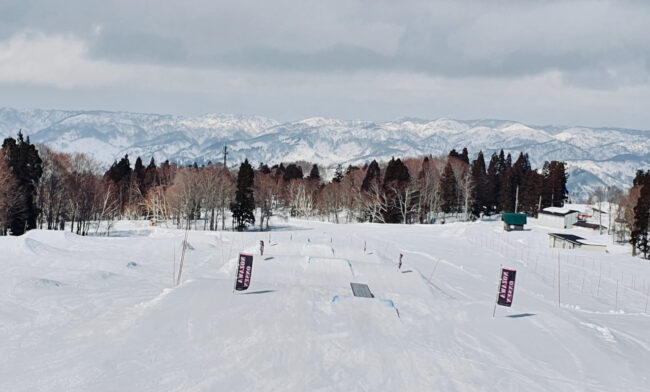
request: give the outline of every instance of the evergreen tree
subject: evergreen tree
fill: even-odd
[[[499,199],[499,206],[498,208],[500,212],[514,212],[516,185],[514,182],[513,168],[506,168],[505,172],[501,175],[501,179]]]
[[[401,160],[392,158],[389,162],[386,168],[383,183],[383,187],[387,198],[388,204],[386,210],[384,212],[384,221],[387,223],[400,223],[402,220],[402,215],[400,211],[398,197],[405,198],[405,190],[410,180],[410,175],[408,169]]]
[[[408,182],[410,179],[410,175],[408,169],[400,159],[396,159],[392,158],[389,162],[386,169],[384,177],[384,184],[387,184],[395,182],[402,183]]]
[[[142,159],[138,156],[135,163],[133,173],[135,175],[135,179],[138,187],[142,196],[144,197],[146,193],[146,191],[144,188],[144,179],[146,170],[142,162]]]
[[[471,197],[472,201],[471,211],[472,215],[477,216],[488,211],[489,198],[488,197],[488,180],[486,172],[484,157],[482,151],[480,151],[476,160],[473,161],[470,170],[470,174],[474,185],[472,189],[472,195]]]
[[[284,178],[286,172],[286,168],[284,167],[283,163],[280,163],[280,165],[276,167],[277,166],[274,166],[275,170],[273,175],[275,179]]]
[[[35,202],[38,183],[43,173],[42,161],[34,145],[30,143],[29,137],[25,140],[21,131],[18,132],[18,140],[11,138],[4,139],[1,152],[8,158],[8,164],[11,169],[20,189],[22,199],[20,203],[22,208],[12,211],[8,224],[13,235],[21,235],[26,231],[36,228],[36,223],[39,212]]]
[[[158,185],[158,178],[156,164],[154,158],[152,157],[149,164],[145,170],[143,179],[142,184],[143,195],[146,195],[149,189],[153,187]]]
[[[271,173],[271,169],[266,164],[262,163],[260,163],[258,170],[263,174],[269,174]]]
[[[633,180],[633,186],[642,186],[650,181],[650,171],[644,173],[643,170],[638,169]]]
[[[132,170],[129,162],[128,153],[118,162],[114,162],[104,175],[116,185],[119,205],[119,211],[123,212],[128,204],[130,195],[131,177]]]
[[[566,162],[552,161],[550,163],[545,161],[542,173],[544,177],[544,187],[542,193],[542,198],[543,208],[551,206],[556,207],[562,207],[567,199],[568,197],[568,191],[566,186],[568,178],[568,174],[566,172]]]
[[[496,212],[497,208],[497,203],[498,197],[496,196],[500,193],[499,174],[499,159],[495,152],[493,153],[488,167],[487,174],[487,182],[486,201],[488,209],[488,213]]]
[[[313,181],[320,181],[320,176],[318,166],[315,164],[313,164],[313,165],[308,178]]]
[[[457,158],[469,165],[469,157],[467,148],[463,148],[462,153]]]
[[[287,166],[284,172],[283,177],[284,181],[289,181],[293,179],[302,179],[303,175],[302,168],[292,163]]]
[[[248,224],[255,224],[254,209],[255,209],[254,190],[254,171],[247,159],[240,165],[237,180],[237,188],[235,197],[235,201],[231,204],[230,208],[232,213],[234,224],[238,231],[243,231]]]
[[[447,213],[456,212],[458,208],[457,190],[457,186],[455,177],[451,163],[451,159],[448,159],[447,163],[444,170],[441,180],[441,194],[442,208],[443,212]]]
[[[373,183],[378,184],[380,183],[380,177],[381,175],[379,166],[375,159],[373,160],[367,169],[361,188],[362,191],[369,191]]]

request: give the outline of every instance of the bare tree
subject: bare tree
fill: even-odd
[[[342,209],[343,203],[343,191],[344,187],[343,183],[333,182],[324,186],[320,192],[318,202],[319,210],[324,214],[328,216],[328,220],[332,216],[334,223],[339,223],[339,215]]]
[[[367,191],[360,194],[362,204],[364,208],[364,212],[369,218],[370,222],[385,223],[385,213],[389,207],[389,201],[386,194],[383,190],[381,185],[377,182],[373,182]]]
[[[622,215],[623,209],[621,205],[624,197],[623,191],[619,188],[615,186],[609,186],[608,189],[609,219],[608,222],[608,233],[613,235],[612,236],[613,243],[615,240],[615,228],[616,230],[615,222],[620,219],[622,219]]]
[[[161,185],[162,186],[156,186],[150,189],[144,201],[146,211],[148,216],[152,221],[152,223],[156,224],[156,222],[162,221],[170,219],[170,207],[167,199],[167,195],[165,191],[165,187]]]
[[[457,206],[463,206],[464,211],[466,218],[469,206],[469,201],[471,190],[471,177],[468,164],[461,160],[449,157],[456,182],[457,198]],[[464,204],[460,202],[464,200]]]
[[[45,223],[48,230],[52,230],[63,229],[67,211],[67,203],[70,199],[69,188],[66,183],[71,167],[71,158],[70,154],[57,153],[43,145],[39,145],[39,155],[42,161],[43,174],[37,187],[37,195],[36,202],[39,208],[38,227],[43,229]]]
[[[602,203],[607,197],[607,191],[605,187],[601,186],[595,189],[590,199],[590,203],[597,204],[598,208],[599,224],[599,233],[602,234],[602,216],[603,212],[602,207]]]
[[[316,188],[313,183],[305,179],[293,179],[288,182],[287,194],[290,207],[293,215],[298,216],[311,216],[315,206],[315,192]]]
[[[278,186],[279,180],[271,175],[271,173],[267,173],[257,172],[254,178],[254,183],[255,201],[260,210],[260,230],[269,229],[269,218],[273,215],[273,211],[277,204],[280,193],[279,184]]]
[[[201,198],[201,186],[198,174],[198,169],[191,168],[184,168],[179,170],[175,177],[172,185],[167,190],[167,197],[175,217],[178,228],[186,227],[190,227],[192,221],[195,221],[200,214]]]
[[[362,195],[361,187],[365,176],[365,171],[355,167],[350,167],[340,183],[339,192],[337,195],[341,206],[346,212],[346,222],[353,221],[355,213],[360,216],[363,210]]]
[[[429,223],[433,217],[437,217],[441,206],[441,178],[446,162],[444,159],[440,158],[429,159],[428,165],[423,165],[422,172],[422,181],[420,194],[424,207],[426,210],[426,219]]]

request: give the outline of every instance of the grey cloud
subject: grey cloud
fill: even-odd
[[[120,62],[170,64],[187,64],[189,60],[187,50],[183,43],[174,37],[166,37],[145,32],[131,31],[133,32],[113,31],[104,31],[96,40],[92,41],[89,55],[93,57],[107,59]]]
[[[119,0],[92,2],[85,0],[0,0],[0,42],[23,32],[46,36],[58,35],[83,40],[88,49],[84,56],[102,63],[88,62],[88,67],[114,65],[129,76],[128,81],[108,92],[52,90],[41,94],[41,86],[13,85],[13,92],[28,88],[34,93],[20,95],[27,106],[32,99],[57,104],[58,98],[86,106],[159,111],[222,111],[249,112],[290,118],[311,115],[376,118],[410,115],[425,117],[437,116],[527,118],[536,123],[553,114],[548,120],[575,123],[575,109],[563,109],[579,100],[584,107],[579,122],[611,118],[637,122],[634,126],[647,128],[646,106],[650,71],[650,3],[638,0],[547,0],[543,1],[419,0],[280,0],[269,2],[254,0],[223,1],[205,0],[152,2],[148,0]],[[0,89],[0,97],[9,105],[18,98],[3,85]],[[153,68],[166,83],[146,78]],[[164,84],[166,95],[153,90]]]
[[[270,3],[255,1],[223,2],[196,1],[190,2],[169,1],[154,5],[144,0],[102,2],[95,4],[79,0],[71,0],[64,3],[45,0],[20,1],[6,0],[0,7],[0,35],[5,37],[22,29],[77,35],[90,44],[89,56],[117,62],[260,70],[315,72],[332,72],[361,70],[412,71],[446,77],[517,77],[551,70],[596,72],[600,69],[639,64],[638,72],[647,72],[645,53],[650,52],[650,6],[640,1],[609,1],[487,2],[466,0],[428,2],[416,1],[395,2],[343,1],[315,2],[288,0]],[[97,26],[103,27],[98,35],[92,33]]]

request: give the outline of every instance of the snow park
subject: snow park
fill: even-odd
[[[335,0],[305,1],[0,0],[0,392],[650,392],[650,55],[650,1],[626,0],[499,1],[466,0],[400,1]]]
[[[150,225],[148,221],[117,222],[110,236],[80,236],[69,232],[33,230],[20,237],[0,237],[0,265],[6,276],[0,292],[0,389],[8,391],[221,390],[297,390],[594,391],[647,391],[650,356],[650,320],[646,295],[650,285],[650,264],[629,254],[629,246],[612,245],[610,237],[579,228],[570,230],[591,241],[607,244],[607,253],[549,248],[548,233],[556,229],[536,225],[532,218],[524,231],[504,231],[501,220],[429,225],[333,224],[319,221],[272,219],[270,231],[231,232],[187,231]],[[501,267],[516,270],[516,284],[511,306],[494,306],[501,286]],[[252,255],[252,272],[247,290],[235,291],[240,253]],[[354,296],[350,283],[366,284],[373,297]]]

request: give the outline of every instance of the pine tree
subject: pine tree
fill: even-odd
[[[308,179],[314,181],[320,181],[320,176],[318,166],[315,164],[313,164],[312,168],[309,175]]]
[[[457,200],[457,186],[455,177],[451,163],[451,159],[448,159],[447,163],[444,170],[441,180],[441,190],[442,208],[443,212],[447,213],[456,212],[458,208]]]
[[[279,166],[274,166],[271,170],[275,169],[273,172],[273,177],[276,179],[284,178],[286,172],[286,168],[284,166],[281,162]]]
[[[383,187],[387,198],[388,204],[384,214],[384,221],[387,223],[398,223],[402,221],[402,218],[398,198],[405,198],[405,190],[410,180],[410,175],[408,169],[401,160],[392,158],[389,162],[385,171],[383,183]]]
[[[367,169],[364,179],[362,183],[361,190],[366,192],[370,190],[373,184],[379,184],[381,174],[379,166],[375,159],[373,160]]]
[[[154,158],[152,157],[149,164],[145,170],[144,177],[142,182],[142,186],[143,194],[144,195],[153,187],[158,185],[158,177],[156,165]]]
[[[35,202],[37,189],[38,184],[43,172],[42,161],[34,145],[30,143],[29,137],[25,140],[21,131],[18,132],[18,140],[11,138],[5,139],[2,146],[2,152],[8,159],[8,164],[11,169],[20,189],[22,199],[20,202],[21,207],[12,213],[9,219],[8,225],[13,235],[21,235],[26,231],[36,228],[36,223],[39,212]]]
[[[105,176],[113,182],[117,189],[117,194],[119,205],[119,211],[124,212],[128,204],[130,195],[131,177],[132,170],[129,162],[128,153],[118,162],[114,162],[113,164],[105,174]]]
[[[467,148],[463,148],[462,153],[458,156],[458,160],[459,159],[467,164],[469,164],[469,156]]]
[[[471,167],[471,174],[472,182],[474,185],[472,189],[472,204],[471,211],[472,215],[478,217],[480,214],[488,211],[489,198],[488,197],[488,180],[486,172],[484,157],[482,151],[480,151],[476,160],[473,161]]]
[[[544,186],[542,199],[543,207],[547,207],[551,206],[556,207],[562,207],[567,199],[568,197],[568,191],[566,186],[568,178],[568,174],[566,172],[566,162],[552,161],[550,163],[545,161],[542,173],[544,177]]]
[[[289,181],[293,179],[302,179],[303,177],[303,173],[302,168],[292,163],[287,166],[284,172],[283,177],[284,181]]]
[[[144,188],[144,179],[146,170],[142,162],[142,159],[138,156],[135,163],[133,173],[135,175],[135,179],[138,187],[142,196],[144,197],[146,193],[146,191]]]
[[[499,208],[498,206],[500,212],[514,212],[516,185],[514,182],[513,173],[513,168],[506,168],[505,172],[501,176],[501,182],[499,200]]]
[[[499,159],[497,155],[493,152],[487,171],[487,180],[486,201],[488,209],[488,213],[492,213],[496,211],[497,207],[497,196],[500,192],[499,176]]]
[[[237,188],[234,202],[232,203],[230,208],[232,213],[233,219],[235,226],[238,231],[243,231],[248,224],[255,224],[254,210],[255,206],[254,193],[254,171],[247,159],[240,165],[237,180]]]
[[[264,164],[265,163],[260,163],[258,170],[263,174],[270,174],[271,172],[271,170],[268,165]]]

